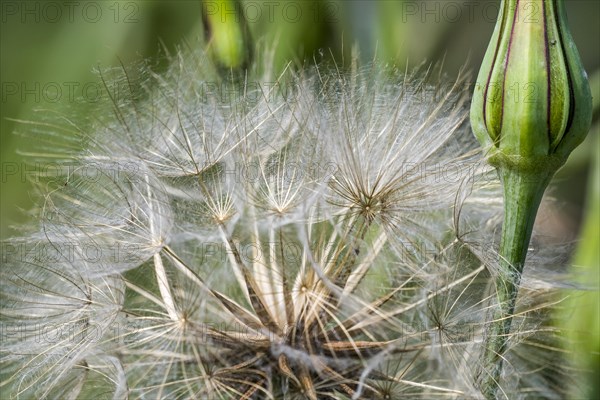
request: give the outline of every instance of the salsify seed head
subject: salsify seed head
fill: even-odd
[[[483,240],[493,240],[501,204],[497,182],[482,162],[464,120],[468,112],[460,81],[441,90],[427,73],[404,74],[376,65],[348,72],[312,67],[275,75],[267,67],[231,82],[221,77],[203,52],[175,54],[169,70],[157,76],[145,69],[138,82],[125,71],[116,85],[131,90],[130,96],[110,98],[111,114],[83,127],[66,119],[30,123],[52,142],[30,156],[37,163],[60,159],[65,174],[37,177],[41,195],[39,226],[4,245],[2,277],[2,332],[12,332],[2,348],[2,388],[15,398],[260,399],[335,399],[476,398],[480,395],[472,383],[491,295],[492,257]],[[555,303],[550,284],[542,285],[525,289],[514,339],[514,347],[538,344],[545,318],[540,311]],[[556,388],[546,385],[546,357],[525,357],[513,361],[521,374],[504,389],[510,398],[553,395]],[[548,341],[542,343],[545,352],[556,345]],[[78,140],[84,150],[70,150]],[[64,134],[63,147],[53,139]]]

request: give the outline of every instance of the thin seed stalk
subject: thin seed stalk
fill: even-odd
[[[504,196],[504,216],[500,246],[500,257],[498,274],[495,281],[497,305],[493,309],[486,328],[482,361],[483,370],[480,376],[480,388],[486,399],[495,400],[498,392],[504,357],[510,335],[510,330],[523,269],[536,215],[544,192],[555,172],[555,168],[550,168],[548,172],[542,173],[537,167],[535,171],[527,172],[516,166],[498,166],[498,172],[503,186]]]

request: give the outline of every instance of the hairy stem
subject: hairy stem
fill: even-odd
[[[498,274],[495,281],[497,306],[493,308],[486,328],[482,361],[482,370],[479,379],[479,386],[486,399],[492,400],[497,398],[503,362],[508,340],[522,273],[536,215],[544,192],[552,176],[554,171],[541,174],[537,171],[532,173],[510,166],[500,166],[498,170],[503,185],[504,195],[504,217],[500,247],[500,257]]]

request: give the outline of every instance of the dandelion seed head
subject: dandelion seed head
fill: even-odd
[[[418,72],[393,79],[381,65],[344,73],[317,66],[272,76],[250,72],[239,82],[220,77],[204,53],[180,53],[171,58],[172,66],[161,76],[145,71],[142,89],[129,99],[113,99],[111,115],[84,129],[67,119],[45,127],[49,136],[75,132],[88,145],[78,152],[67,146],[34,156],[65,160],[75,167],[65,173],[66,186],[55,179],[41,180],[42,208],[39,228],[7,243],[16,258],[2,278],[3,325],[25,324],[26,330],[2,345],[3,384],[14,398],[94,396],[100,390],[114,398],[330,399],[465,398],[478,396],[472,377],[478,361],[486,317],[494,296],[490,289],[495,259],[486,240],[497,234],[498,184],[483,167],[465,123],[466,99],[459,90],[463,77],[444,91]],[[530,317],[515,317],[519,328],[511,342],[515,370],[521,375],[505,387],[506,393],[555,393],[544,388],[544,357],[519,357],[519,349],[550,345],[545,341],[544,313],[554,305],[550,283],[527,286],[516,310]],[[86,339],[92,325],[102,328],[96,341],[59,337],[50,347],[34,341],[37,326],[71,325]],[[462,166],[451,180],[443,171]],[[24,256],[15,249],[34,245]],[[93,164],[95,175],[81,173]],[[55,249],[53,258],[39,249]],[[547,258],[539,257],[539,265],[547,265]]]

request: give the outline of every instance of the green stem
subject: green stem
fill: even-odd
[[[486,399],[496,399],[498,390],[504,356],[508,340],[522,273],[536,215],[544,192],[556,169],[552,169],[541,174],[539,170],[528,172],[514,166],[498,166],[498,171],[503,185],[504,195],[504,217],[500,247],[500,258],[498,274],[495,281],[497,305],[493,310],[486,329],[484,341],[484,351],[482,361],[483,370],[479,377],[479,386]]]

